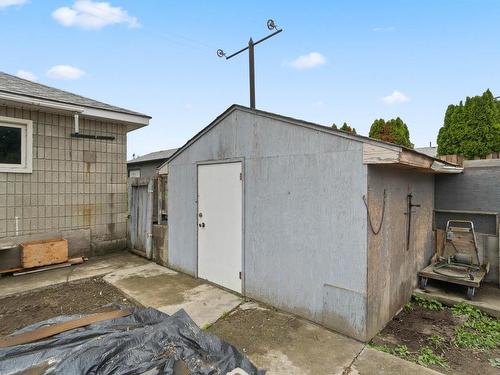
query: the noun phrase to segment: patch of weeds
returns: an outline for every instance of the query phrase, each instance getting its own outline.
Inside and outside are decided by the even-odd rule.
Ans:
[[[478,309],[466,303],[462,303],[453,307],[452,311],[454,315],[458,315],[467,316],[467,320],[460,326],[455,329],[455,343],[458,347],[479,349],[484,350],[492,349],[500,347],[500,320],[491,317],[483,313]]]
[[[373,343],[374,342],[370,342],[367,346],[373,349],[387,353],[392,354],[392,349],[386,345]]]
[[[404,311],[413,311],[414,307],[411,301],[407,302],[404,306]]]
[[[435,354],[431,347],[425,346],[420,349],[417,359],[417,363],[423,366],[427,367],[430,365],[434,365],[445,368],[449,367],[446,359],[441,355]]]
[[[406,345],[398,345],[393,349],[392,354],[404,358],[408,358],[410,355],[410,353]]]
[[[201,330],[208,330],[211,326],[213,324],[208,323],[204,324],[201,328]]]
[[[396,347],[392,348],[386,345],[382,344],[377,344],[372,342],[368,344],[370,348],[390,354],[398,356],[402,358],[407,358],[411,355],[406,345],[397,345]]]
[[[430,343],[436,348],[438,348],[442,346],[444,344],[445,340],[443,337],[435,334],[435,335],[430,336],[429,339]]]
[[[466,316],[474,318],[480,318],[482,314],[480,310],[469,304],[465,302],[464,302],[457,304],[452,307],[452,311],[453,315],[458,316]]]
[[[427,299],[419,296],[417,295],[413,295],[413,298],[416,304],[423,308],[434,311],[440,311],[444,309],[444,307],[442,303],[436,300]]]
[[[489,363],[492,367],[499,368],[500,368],[500,358],[491,358],[490,360],[489,358]]]

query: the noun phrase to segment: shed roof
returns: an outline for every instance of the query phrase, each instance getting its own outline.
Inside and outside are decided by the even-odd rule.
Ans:
[[[415,148],[415,150],[419,152],[427,155],[432,157],[436,157],[437,155],[437,147],[433,146],[435,147],[430,146],[432,147],[423,147]]]
[[[277,114],[256,109],[249,108],[238,104],[233,104],[213,121],[189,140],[172,155],[159,169],[162,170],[164,166],[174,159],[195,142],[207,132],[218,124],[231,113],[238,110],[260,116],[276,119],[288,124],[299,126],[345,138],[361,142],[365,145],[363,152],[363,161],[367,164],[398,164],[402,166],[421,169],[437,173],[460,173],[464,169],[454,164],[444,161],[402,146],[341,130],[318,124]]]
[[[149,153],[127,161],[127,164],[132,164],[141,163],[158,160],[167,159],[175,153],[178,149],[179,148],[174,148],[172,149],[162,150]]]

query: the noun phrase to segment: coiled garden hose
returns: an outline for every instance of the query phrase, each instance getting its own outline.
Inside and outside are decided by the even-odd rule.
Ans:
[[[433,271],[438,274],[448,277],[458,279],[463,279],[468,278],[472,280],[475,279],[471,272],[476,272],[480,270],[480,267],[475,265],[469,264],[471,265],[460,263],[453,262],[442,262],[437,264],[433,266]],[[453,275],[440,271],[440,270],[445,268],[449,268],[451,266],[464,268],[466,273],[462,275]]]

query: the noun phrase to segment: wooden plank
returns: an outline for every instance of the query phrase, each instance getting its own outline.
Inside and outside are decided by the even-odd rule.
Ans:
[[[23,333],[16,335],[0,338],[0,348],[10,347],[17,345],[21,345],[33,342],[50,337],[63,332],[82,327],[101,321],[125,317],[132,313],[128,310],[115,310],[106,312],[94,314],[71,320],[36,329],[32,331]]]
[[[62,238],[53,239],[33,241],[21,243],[21,263],[24,268],[29,268],[66,262],[68,259],[68,245],[66,240]]]
[[[486,274],[485,270],[481,269],[481,270],[474,273],[474,280],[466,279],[458,279],[449,277],[436,273],[433,269],[434,265],[430,265],[419,272],[419,276],[424,277],[431,279],[448,282],[450,283],[462,285],[470,287],[475,287],[475,288],[479,287],[481,282]]]
[[[442,257],[444,252],[445,236],[445,231],[440,229],[437,229],[436,232],[436,252],[438,255],[438,256]]]
[[[34,268],[26,270],[26,268],[23,269],[19,272],[17,272],[13,273],[13,276],[17,276],[34,273],[55,269],[69,267],[73,264],[69,263],[60,263],[55,265],[43,266],[38,268]]]
[[[9,273],[14,273],[14,276],[30,273],[38,272],[56,268],[60,268],[78,264],[83,263],[84,261],[83,257],[75,257],[77,258],[72,258],[67,260],[69,261],[61,264],[52,265],[48,266],[43,266],[38,268],[34,268],[28,269],[20,267],[0,270],[0,274]],[[26,271],[24,272],[17,272],[19,271]]]
[[[17,271],[23,270],[23,268],[21,267],[16,267],[18,268],[13,268],[0,270],[0,274],[16,272]]]
[[[399,163],[410,166],[419,168],[430,169],[434,161],[430,157],[406,150],[402,150],[399,157]]]
[[[363,164],[391,164],[398,163],[399,152],[389,149],[365,143],[363,146]]]

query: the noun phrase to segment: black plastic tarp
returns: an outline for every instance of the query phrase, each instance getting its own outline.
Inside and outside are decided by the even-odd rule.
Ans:
[[[139,374],[147,372],[149,374],[174,374],[174,367],[182,360],[193,375],[224,374],[236,368],[241,368],[251,375],[263,375],[264,371],[258,369],[241,353],[233,346],[225,342],[216,336],[202,330],[195,324],[183,309],[170,316],[152,308],[134,308],[130,316],[99,322],[80,328],[70,330],[36,342],[4,348],[0,348],[0,374],[16,374],[26,372],[40,374]],[[82,316],[61,316],[23,328],[14,334],[31,331],[44,326],[77,318]]]

